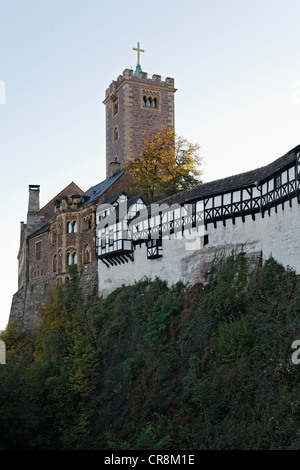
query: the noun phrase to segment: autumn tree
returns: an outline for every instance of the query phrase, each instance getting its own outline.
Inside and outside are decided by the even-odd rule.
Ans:
[[[144,196],[147,203],[151,203],[200,184],[199,178],[201,174],[201,158],[199,154],[199,145],[190,143],[183,137],[176,136],[173,128],[163,126],[160,131],[151,132],[146,139],[143,146],[143,150],[140,157],[128,163],[127,170],[131,176],[133,182],[132,189],[136,195],[138,193]]]

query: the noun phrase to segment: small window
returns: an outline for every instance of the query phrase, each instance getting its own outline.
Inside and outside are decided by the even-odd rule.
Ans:
[[[77,223],[75,220],[72,225],[72,229],[73,233],[77,233]]]
[[[36,261],[42,260],[41,259],[41,241],[40,241],[36,243],[36,254],[35,252],[36,256]]]
[[[55,254],[53,258],[53,273],[56,273],[57,271],[57,255]]]
[[[280,175],[276,177],[275,176],[274,183],[274,187],[275,189],[279,189],[281,186],[281,175]]]
[[[143,106],[146,107],[147,103],[147,97],[145,96],[143,96]]]
[[[147,107],[152,107],[152,99],[150,96],[147,101]]]
[[[157,107],[157,98],[154,98],[152,103],[152,107],[155,108]]]
[[[115,116],[118,112],[118,101],[116,100],[113,104],[113,116]]]
[[[113,139],[114,137],[114,141],[115,143],[118,139],[118,129],[119,128],[115,127],[114,132]]]
[[[67,222],[67,233],[72,233],[72,226],[71,222]]]

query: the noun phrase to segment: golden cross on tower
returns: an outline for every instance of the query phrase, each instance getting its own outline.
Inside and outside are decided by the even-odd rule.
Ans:
[[[140,65],[140,52],[145,52],[144,50],[140,49],[140,44],[138,41],[137,46],[137,48],[133,48],[133,50],[137,51],[137,64]]]

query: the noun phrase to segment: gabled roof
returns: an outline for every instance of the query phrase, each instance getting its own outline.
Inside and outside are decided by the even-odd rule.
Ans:
[[[83,191],[73,182],[72,182],[61,191],[44,206],[39,210],[38,214],[41,215],[46,212],[52,205],[54,208],[54,203],[56,199],[60,199],[63,195],[68,194],[77,194],[82,195]]]
[[[86,192],[82,194],[82,203],[78,205],[81,207],[95,201],[109,189],[124,173],[124,171],[122,171],[117,173],[113,176],[108,178],[87,190]]]

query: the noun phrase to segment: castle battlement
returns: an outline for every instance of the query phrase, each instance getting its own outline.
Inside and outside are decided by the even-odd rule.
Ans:
[[[165,88],[172,89],[175,93],[174,83],[174,79],[169,77],[162,77],[161,75],[155,74],[152,75],[142,71],[136,76],[132,69],[124,69],[123,74],[118,76],[117,80],[114,80],[107,89],[105,93],[105,99],[102,103],[106,104],[108,100],[115,101],[117,91],[125,84],[129,82],[138,86],[140,85],[144,86],[146,85],[150,87],[152,86],[156,87],[159,86]]]

